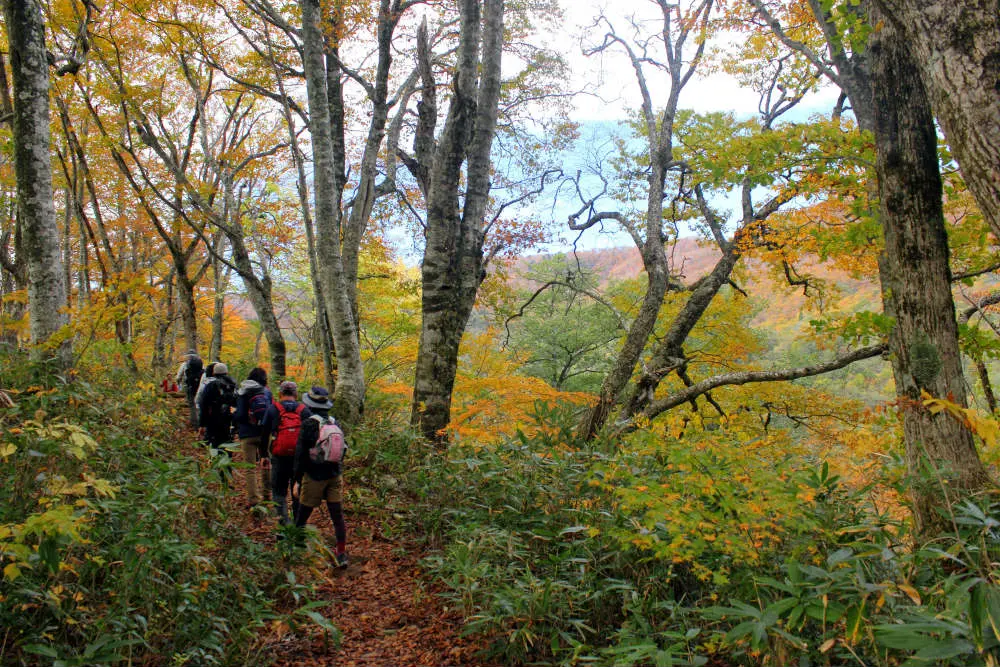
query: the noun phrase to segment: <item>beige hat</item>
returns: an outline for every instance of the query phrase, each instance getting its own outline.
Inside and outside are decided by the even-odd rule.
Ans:
[[[227,375],[228,371],[227,365],[221,362],[217,362],[213,368],[213,376],[218,376]]]

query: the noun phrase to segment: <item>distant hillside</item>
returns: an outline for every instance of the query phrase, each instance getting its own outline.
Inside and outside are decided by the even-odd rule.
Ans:
[[[619,280],[634,278],[641,274],[643,270],[640,254],[634,246],[595,250],[581,251],[576,254],[581,266],[596,273],[602,277],[602,284]],[[671,259],[675,272],[682,274],[683,279],[692,281],[708,273],[719,257],[719,250],[713,246],[703,245],[695,238],[682,238],[674,247]],[[553,256],[552,254],[526,256],[517,261],[512,272],[516,285],[539,262]]]
[[[810,329],[810,321],[838,313],[848,314],[865,310],[881,311],[880,289],[876,282],[855,279],[848,272],[828,263],[802,262],[795,267],[799,275],[815,278],[822,285],[823,293],[811,288],[807,298],[801,286],[789,285],[781,269],[775,269],[756,259],[740,261],[734,274],[735,283],[747,293],[756,312],[750,324],[767,340],[763,361],[777,367],[805,365],[826,358],[831,353],[817,349],[817,344],[803,335]],[[824,377],[798,381],[872,404],[891,397],[891,368],[877,358]],[[615,281],[640,277],[643,272],[641,257],[635,247],[577,252],[576,259],[585,271],[591,271],[599,276],[602,288]],[[679,241],[671,251],[672,274],[688,286],[711,271],[721,254],[715,246],[687,238]],[[528,277],[539,264],[555,255],[536,255],[520,259],[511,269],[510,276],[515,288],[534,290],[539,284]]]
[[[769,309],[777,309],[764,318],[798,319],[799,312],[806,306],[807,300],[803,293],[803,288],[789,285],[783,276],[777,276],[760,261],[751,259],[740,263],[736,282],[753,297],[759,297],[771,302]],[[602,287],[615,281],[639,277],[644,271],[639,251],[634,246],[577,252],[576,257],[583,269],[599,275]],[[819,278],[839,292],[839,296],[845,298],[845,306],[852,311],[861,306],[879,308],[879,289],[877,284],[853,278],[846,272],[828,264],[807,262],[795,268],[802,274]],[[720,255],[719,248],[692,238],[682,238],[670,251],[671,273],[689,285],[712,270]],[[538,264],[555,255],[535,255],[522,258],[516,262],[511,272],[515,287],[530,288],[534,283],[527,277]],[[837,299],[832,294],[821,300],[815,300],[815,307],[835,307]]]

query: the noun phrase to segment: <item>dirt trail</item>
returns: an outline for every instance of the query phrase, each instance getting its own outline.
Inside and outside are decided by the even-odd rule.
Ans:
[[[317,609],[342,632],[342,643],[338,648],[318,633],[312,637],[302,637],[295,633],[276,631],[268,638],[266,652],[280,666],[336,665],[343,667],[494,667],[496,663],[487,663],[475,657],[482,645],[474,639],[461,636],[461,616],[446,610],[420,571],[418,547],[408,536],[394,533],[386,537],[376,517],[360,516],[345,502],[350,567],[342,571],[323,564],[316,568],[321,574],[317,578],[302,567],[300,582],[311,576],[320,598],[330,600],[329,607]],[[274,517],[260,518],[248,510],[243,482],[244,470],[238,470],[234,482],[234,491],[229,500],[231,516],[240,523],[245,532],[261,543],[273,547],[276,539]],[[317,527],[327,544],[333,545],[333,529],[326,507],[314,511],[309,523]],[[349,469],[344,481],[349,488],[351,477]]]

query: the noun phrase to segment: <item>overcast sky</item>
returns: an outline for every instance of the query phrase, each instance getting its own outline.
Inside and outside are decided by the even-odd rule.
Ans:
[[[571,172],[585,167],[596,147],[609,143],[610,137],[618,132],[616,122],[624,119],[641,104],[634,69],[621,48],[614,48],[598,56],[584,57],[581,46],[601,40],[605,31],[592,28],[594,18],[602,11],[623,35],[630,34],[629,19],[649,22],[649,34],[655,34],[661,24],[660,10],[649,0],[562,0],[565,18],[565,31],[552,36],[560,52],[569,60],[574,79],[574,89],[590,89],[594,94],[576,97],[573,119],[581,124],[581,140],[574,151],[565,156],[564,171]],[[682,91],[679,106],[699,112],[730,111],[747,118],[758,113],[758,94],[751,89],[741,87],[734,78],[720,71],[709,75],[695,76]],[[830,85],[805,100],[787,116],[789,120],[804,120],[815,113],[830,113],[839,93]],[[616,233],[609,227],[602,233],[586,232],[578,244],[581,249],[633,245],[631,240],[625,233]],[[665,73],[648,66],[646,76],[654,107],[661,108],[666,98],[668,81]],[[553,221],[564,220],[572,208],[569,204],[553,206],[551,199],[534,207],[534,214],[552,217]],[[727,39],[742,39],[741,35],[729,34],[711,44],[716,48],[727,48]],[[564,247],[563,243],[556,243],[542,250],[556,251]],[[577,235],[565,231],[561,235],[566,242]],[[719,201],[716,206],[731,207],[729,202]]]

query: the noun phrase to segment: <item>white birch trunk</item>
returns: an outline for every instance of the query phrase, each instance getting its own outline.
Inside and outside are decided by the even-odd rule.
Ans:
[[[306,76],[313,145],[314,171],[314,206],[317,229],[317,260],[336,350],[338,376],[333,398],[337,417],[352,425],[359,420],[363,409],[365,389],[364,374],[357,331],[344,274],[344,269],[340,246],[341,228],[340,203],[335,181],[333,139],[331,135],[331,116],[326,80],[320,6],[318,0],[300,0],[303,20],[303,64]]]
[[[42,8],[35,0],[6,0],[4,6],[10,51],[14,94],[14,120],[15,167],[19,213],[24,235],[24,248],[27,259],[31,339],[37,355],[47,357],[50,353],[42,347],[67,321],[65,311],[67,288],[65,283],[58,226],[55,216],[50,155],[49,104],[49,77]],[[68,366],[73,360],[68,340],[54,351],[61,365]]]

